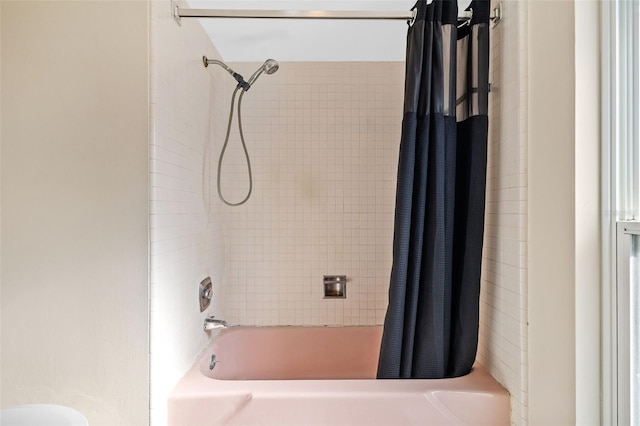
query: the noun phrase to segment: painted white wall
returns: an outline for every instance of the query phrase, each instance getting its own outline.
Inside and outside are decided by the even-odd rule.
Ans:
[[[325,21],[282,19],[200,19],[201,24],[226,61],[239,62],[261,61],[268,56],[283,62],[403,62],[405,58],[406,42],[406,23],[402,20],[337,20]],[[205,9],[303,10],[378,11],[408,12],[415,4],[415,0],[188,0],[184,6],[194,9]],[[458,10],[465,10],[472,0],[458,0]]]
[[[575,138],[575,183],[576,187],[575,214],[575,269],[576,383],[576,425],[601,425],[600,405],[600,327],[601,259],[600,210],[600,80],[600,1],[583,0],[575,2]]]
[[[576,418],[575,324],[576,242],[576,162],[575,23],[574,1],[554,1],[552,9],[547,1],[530,1],[528,7],[528,97],[529,150],[528,155],[529,199],[528,217],[529,325],[529,425],[575,424]]]
[[[148,15],[148,4],[144,1],[47,2],[1,1],[1,9],[2,197],[2,237],[1,376],[2,407],[30,403],[53,403],[71,406],[85,414],[91,425],[148,425]]]
[[[201,23],[225,60],[235,62],[262,61],[269,56],[283,62],[305,62],[404,61],[406,46],[406,20],[307,20],[285,19],[200,19]],[[416,0],[231,0],[189,0],[188,7],[201,9],[310,10],[348,10],[409,12]]]

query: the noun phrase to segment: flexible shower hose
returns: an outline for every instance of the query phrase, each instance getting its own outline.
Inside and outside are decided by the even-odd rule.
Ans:
[[[249,187],[248,193],[243,200],[237,203],[232,203],[226,200],[222,194],[220,182],[222,162],[228,145],[233,117],[233,113],[236,95],[241,86],[237,86],[233,93],[229,112],[229,116],[225,139],[219,158],[217,172],[217,189],[219,197],[224,203],[230,206],[239,206],[247,202],[251,195],[252,191],[252,172],[250,159],[243,134],[241,114],[241,108],[242,100],[245,90],[242,90],[238,99],[238,124],[240,137],[248,167]]]

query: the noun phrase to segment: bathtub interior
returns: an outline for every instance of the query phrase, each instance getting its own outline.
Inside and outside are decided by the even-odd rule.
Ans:
[[[382,333],[382,326],[366,326],[361,327],[236,327],[226,330],[221,333],[205,356],[201,359],[200,370],[205,376],[220,380],[351,380],[375,379]],[[210,369],[210,358],[212,354],[216,355],[217,362],[214,369]]]

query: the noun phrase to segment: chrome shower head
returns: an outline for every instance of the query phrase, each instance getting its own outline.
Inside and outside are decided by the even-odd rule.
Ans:
[[[273,59],[267,59],[263,64],[263,65],[258,68],[249,79],[248,82],[249,85],[252,85],[263,72],[270,75],[276,72],[279,68],[278,62]]]
[[[267,59],[263,65],[264,71],[269,75],[274,73],[279,69],[279,65],[277,61],[273,59]]]

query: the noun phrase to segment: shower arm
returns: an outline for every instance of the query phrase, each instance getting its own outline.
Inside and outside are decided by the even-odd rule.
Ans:
[[[202,57],[205,68],[210,64],[214,64],[218,65],[228,72],[238,83],[238,87],[245,91],[249,90],[251,84],[244,80],[243,76],[239,74],[234,71],[223,62],[215,59],[210,59],[205,56]]]

